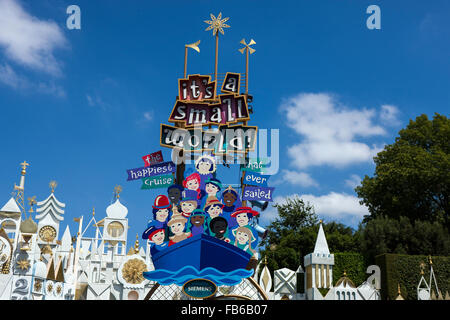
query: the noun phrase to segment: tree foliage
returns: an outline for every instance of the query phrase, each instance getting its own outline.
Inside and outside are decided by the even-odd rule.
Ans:
[[[421,254],[446,255],[450,255],[450,235],[444,226],[437,221],[431,222],[418,220],[411,222],[409,218],[403,217],[396,219],[385,217],[378,217],[367,222],[364,226],[360,226],[359,237],[361,247],[361,251],[368,260],[372,261],[376,255],[387,253],[406,254],[414,255]]]
[[[365,176],[360,186],[355,189],[362,203],[369,208],[370,215],[365,217],[365,221],[384,216],[398,219],[403,216],[412,220],[437,221],[443,223],[448,229],[450,225],[449,215],[450,209],[450,119],[436,113],[432,121],[425,115],[418,116],[415,121],[411,120],[406,128],[401,130],[394,143],[386,146],[374,159],[376,166],[374,177]]]
[[[288,198],[285,204],[275,204],[278,211],[278,218],[267,227],[268,231],[268,236],[261,244],[266,248],[261,250],[262,256],[267,256],[269,269],[274,270],[286,267],[292,270],[296,270],[303,260],[303,256],[313,252],[319,227],[319,221],[312,205],[297,197],[290,199]],[[334,222],[323,223],[323,226],[329,247],[331,252],[359,252],[359,244],[353,229],[342,224]]]

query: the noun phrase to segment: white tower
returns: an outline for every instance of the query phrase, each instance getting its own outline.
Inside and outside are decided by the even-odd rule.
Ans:
[[[305,282],[307,298],[309,300],[322,300],[323,297],[318,288],[332,288],[332,271],[334,263],[334,255],[330,253],[324,231],[322,225],[322,221],[321,219],[318,234],[316,240],[314,251],[304,257],[305,275]]]
[[[64,219],[64,212],[65,204],[57,200],[54,194],[54,191],[57,185],[55,181],[50,182],[51,192],[50,196],[46,199],[37,203],[36,217],[35,217],[38,222],[38,236],[37,243],[38,243],[42,253],[48,255],[53,254],[54,249],[57,245],[57,241],[59,234],[59,225]]]

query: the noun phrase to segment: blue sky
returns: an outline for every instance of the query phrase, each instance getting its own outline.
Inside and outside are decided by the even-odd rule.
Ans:
[[[223,13],[231,26],[220,39],[219,72],[244,72],[244,56],[238,53],[240,39],[254,39],[256,52],[250,59],[250,92],[254,97],[254,111],[250,124],[263,128],[280,130],[280,172],[271,178],[277,202],[296,194],[312,202],[321,218],[339,221],[355,227],[367,211],[359,205],[353,188],[364,175],[372,175],[374,170],[372,156],[386,144],[393,142],[397,133],[409,120],[423,113],[432,116],[434,112],[448,114],[450,98],[450,23],[447,18],[450,7],[449,1],[338,1],[332,0],[310,1],[82,1],[38,1],[0,0],[0,102],[2,135],[0,141],[0,203],[7,203],[15,183],[19,183],[19,163],[26,159],[31,165],[27,173],[25,197],[36,195],[39,201],[49,196],[49,180],[58,180],[57,198],[67,204],[65,222],[74,234],[76,226],[72,218],[89,214],[95,206],[99,220],[105,215],[105,208],[111,203],[114,185],[123,185],[121,200],[129,209],[129,240],[133,241],[151,214],[151,205],[157,192],[140,189],[140,182],[127,182],[126,169],[143,166],[142,156],[162,149],[165,158],[170,159],[169,150],[159,147],[159,123],[166,123],[177,93],[177,79],[183,75],[184,44],[201,40],[200,53],[190,51],[188,73],[213,73],[214,39],[211,32],[204,31],[210,13]],[[75,3],[81,8],[81,30],[68,30],[66,8]],[[381,30],[368,30],[366,8],[374,3],[381,8]],[[262,218],[266,224],[277,215],[269,208]],[[236,183],[237,172],[233,171],[225,181]]]

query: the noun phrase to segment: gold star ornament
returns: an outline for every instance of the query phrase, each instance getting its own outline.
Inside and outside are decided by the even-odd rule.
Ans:
[[[24,270],[28,270],[28,269],[30,266],[30,261],[26,259],[22,259],[24,260],[18,260],[17,263],[18,268],[24,271]]]
[[[210,14],[211,20],[209,20],[203,21],[208,24],[210,25],[204,30],[206,31],[213,30],[214,37],[217,33],[217,31],[224,35],[224,28],[229,28],[230,26],[224,23],[229,20],[229,17],[222,19],[222,13],[218,13],[220,14],[216,17],[212,14]]]

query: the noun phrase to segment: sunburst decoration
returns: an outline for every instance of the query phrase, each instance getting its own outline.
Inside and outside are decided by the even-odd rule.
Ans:
[[[30,261],[28,259],[24,259],[22,260],[17,260],[17,263],[16,261],[18,268],[20,268],[22,270],[28,270],[30,266]]]
[[[122,275],[124,279],[127,283],[135,284],[139,284],[143,282],[145,280],[143,276],[143,272],[147,271],[147,267],[146,265],[142,260],[135,258],[136,259],[131,259],[124,264],[122,271]]]
[[[229,28],[230,26],[224,23],[229,20],[229,17],[222,19],[222,13],[218,13],[217,19],[213,14],[210,14],[211,20],[205,20],[204,22],[210,25],[204,30],[206,31],[213,30],[213,35],[216,36],[218,30],[221,34],[225,35],[224,34],[224,32],[223,28]]]

